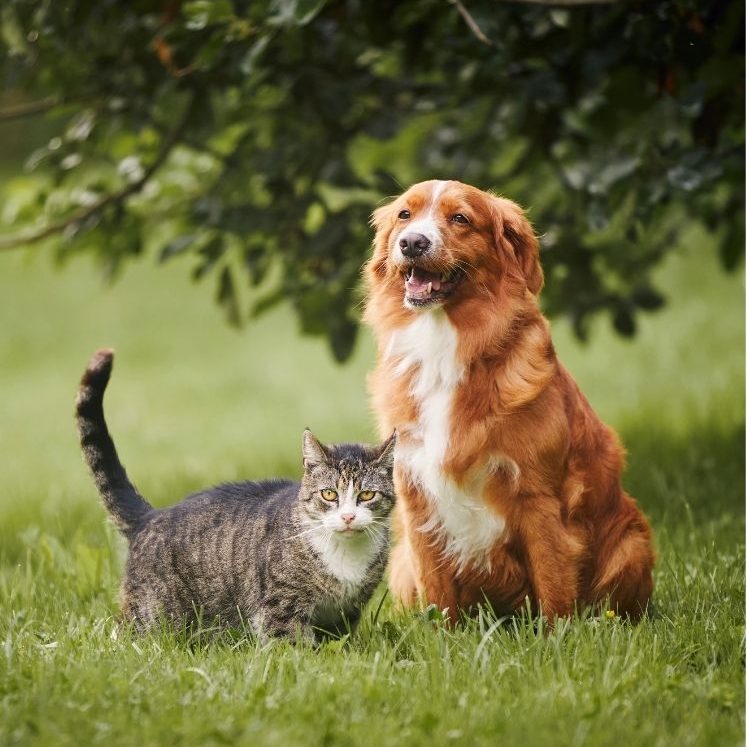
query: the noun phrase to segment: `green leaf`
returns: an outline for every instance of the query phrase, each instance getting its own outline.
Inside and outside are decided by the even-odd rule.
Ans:
[[[188,249],[194,246],[198,238],[198,234],[187,234],[175,238],[166,244],[160,251],[158,259],[160,263],[167,261],[178,255],[183,253]]]
[[[11,55],[19,57],[26,54],[28,45],[24,31],[14,10],[10,5],[6,5],[0,14],[0,32],[2,39]]]
[[[219,234],[212,237],[199,251],[201,259],[198,265],[192,270],[192,278],[196,281],[202,279],[214,266],[225,250],[224,237]]]
[[[358,326],[354,321],[342,318],[334,321],[330,328],[329,337],[331,349],[335,360],[339,362],[345,362],[350,356],[354,348],[357,336]]]
[[[625,304],[620,304],[614,309],[613,316],[613,326],[618,333],[625,337],[631,337],[635,334],[636,328],[636,324],[631,307]]]
[[[720,257],[723,265],[726,270],[733,270],[744,260],[745,252],[745,242],[744,221],[735,219],[728,223],[726,230],[721,240],[719,248]]]
[[[283,288],[278,288],[263,296],[252,304],[250,315],[251,318],[256,318],[288,299],[286,293]]]
[[[311,22],[318,14],[326,4],[328,0],[298,0],[295,4],[294,15],[299,25],[303,26]]]
[[[703,174],[699,169],[683,164],[678,164],[670,169],[667,174],[668,180],[671,185],[686,192],[692,192],[698,189],[703,181]]]
[[[589,188],[592,193],[605,193],[619,181],[631,175],[639,167],[640,159],[636,156],[625,156],[607,163],[596,173],[590,184]]]
[[[182,11],[186,19],[186,27],[191,30],[201,30],[210,25],[221,23],[226,23],[234,17],[232,3],[228,0],[192,0],[189,2],[185,2],[182,7]]]
[[[252,74],[255,70],[258,62],[260,58],[270,41],[270,36],[262,36],[252,45],[239,64],[239,69],[243,75],[248,76]]]
[[[227,265],[222,270],[219,277],[216,299],[223,310],[227,320],[233,327],[239,327],[241,323],[241,316],[235,288],[231,272]]]
[[[660,293],[649,286],[640,286],[635,289],[631,295],[631,302],[640,308],[649,311],[659,310],[665,303],[665,299]]]
[[[271,5],[275,13],[271,20],[276,25],[290,25],[305,26],[311,22],[318,14],[326,4],[327,0],[274,0]]]

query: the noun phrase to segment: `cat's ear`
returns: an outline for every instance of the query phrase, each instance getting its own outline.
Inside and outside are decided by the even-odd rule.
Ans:
[[[395,449],[397,441],[397,431],[395,429],[389,438],[385,441],[377,448],[378,454],[376,460],[377,467],[384,469],[391,474],[394,466],[394,461]]]
[[[314,436],[308,428],[303,432],[303,464],[306,469],[311,468],[319,464],[328,463],[329,457],[323,446]]]

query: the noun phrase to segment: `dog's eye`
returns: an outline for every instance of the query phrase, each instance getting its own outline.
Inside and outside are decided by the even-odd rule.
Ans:
[[[406,220],[410,218],[411,214],[409,210],[401,210],[398,215],[399,219]]]
[[[337,500],[338,495],[336,491],[331,489],[323,489],[321,493],[322,498],[327,501],[333,501]]]
[[[469,224],[469,219],[464,215],[460,213],[456,213],[451,218],[452,222],[464,224]]]

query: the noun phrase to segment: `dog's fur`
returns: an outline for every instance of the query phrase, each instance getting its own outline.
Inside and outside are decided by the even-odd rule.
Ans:
[[[624,455],[615,433],[600,421],[570,375],[556,357],[547,323],[536,302],[543,283],[536,236],[518,205],[456,181],[429,181],[414,185],[397,199],[375,211],[372,221],[376,231],[373,255],[366,268],[368,295],[365,317],[378,343],[378,362],[369,384],[382,435],[399,430],[395,475],[399,501],[395,512],[399,540],[391,558],[390,585],[395,597],[405,604],[434,603],[456,621],[460,612],[486,600],[499,613],[514,611],[528,600],[551,619],[587,605],[609,604],[616,612],[637,619],[645,610],[652,591],[653,556],[650,528],[636,504],[619,484]],[[408,234],[425,238],[429,248],[416,258],[402,254]]]

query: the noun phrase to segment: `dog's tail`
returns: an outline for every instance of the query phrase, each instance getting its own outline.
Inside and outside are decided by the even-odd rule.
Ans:
[[[76,415],[82,451],[101,497],[115,524],[126,537],[134,535],[142,525],[146,517],[153,509],[130,481],[119,459],[105,421],[103,409],[103,397],[112,371],[113,351],[109,349],[101,349],[92,357],[82,377],[76,400]]]

